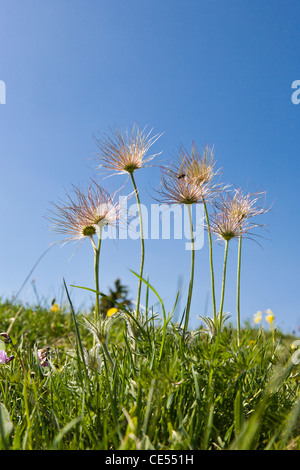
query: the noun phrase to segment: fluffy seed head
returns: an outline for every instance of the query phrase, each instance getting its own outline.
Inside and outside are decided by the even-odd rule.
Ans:
[[[158,191],[160,200],[168,204],[187,204],[185,205],[195,204],[201,202],[203,197],[203,188],[194,183],[193,181],[184,175],[179,175],[178,177],[178,172],[173,170],[171,168],[167,169],[162,169],[161,178],[161,186]]]
[[[185,148],[180,146],[176,157],[176,161],[168,168],[162,168],[161,183],[161,189],[158,191],[162,200],[170,204],[192,204],[214,199],[219,190],[217,185],[212,186],[211,181],[218,172],[214,172],[213,153],[207,146],[202,157],[195,144],[193,143],[190,154]]]
[[[151,131],[146,134],[145,129],[141,130],[135,124],[130,130],[126,129],[125,132],[116,127],[111,130],[111,135],[104,135],[104,137],[100,139],[96,139],[96,144],[98,148],[98,152],[96,153],[99,164],[99,168],[104,168],[110,170],[115,173],[132,173],[136,170],[141,168],[153,159],[157,155],[146,156],[149,149],[160,136],[160,135],[151,136]]]
[[[215,163],[214,162],[214,155],[213,150],[206,146],[203,155],[202,155],[193,141],[192,146],[190,154],[182,145],[179,149],[179,154],[178,154],[180,165],[179,170],[179,174],[184,174],[197,185],[202,186],[212,182],[211,181],[218,172],[214,170]]]
[[[241,222],[238,218],[231,215],[223,211],[215,214],[210,223],[210,231],[216,235],[218,240],[222,240],[229,241],[233,238],[237,237],[243,233],[246,233],[244,229],[242,233],[242,226]]]
[[[118,221],[122,218],[122,205],[114,202],[114,195],[111,195],[92,179],[87,192],[85,193],[77,187],[73,185],[73,190],[74,196],[72,197],[67,193],[67,201],[62,201],[58,204],[53,203],[54,209],[47,218],[52,222],[52,229],[56,232],[67,236],[61,242],[78,241],[82,241],[87,237],[91,238],[95,235],[99,233],[100,229],[107,225],[116,226]]]
[[[245,195],[239,190],[235,190],[232,194],[228,192],[221,196],[220,201],[215,203],[215,214],[211,221],[210,226],[211,232],[215,234],[219,240],[224,240],[228,241],[241,235],[250,234],[251,230],[262,225],[251,222],[250,219],[264,213],[269,209],[255,206],[260,197],[263,193],[252,195],[251,194]]]
[[[222,199],[221,204],[221,209],[232,215],[240,219],[248,219],[259,215],[267,212],[269,210],[257,204],[261,198],[265,196],[264,192],[260,193],[248,194],[244,195],[240,189],[233,190],[233,195],[228,192],[225,198]]]

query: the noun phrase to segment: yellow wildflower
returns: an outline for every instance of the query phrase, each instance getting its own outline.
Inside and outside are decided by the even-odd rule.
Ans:
[[[274,322],[275,318],[273,312],[269,309],[267,309],[267,314],[265,318],[265,320],[269,323],[271,328],[273,327]]]
[[[58,312],[60,307],[59,308],[59,304],[55,303],[51,306],[50,310],[52,313],[56,313]]]
[[[109,317],[119,311],[118,310],[117,308],[110,308],[107,312],[107,317]]]
[[[262,319],[262,313],[263,312],[259,311],[257,313],[253,315],[254,319],[254,322],[257,323],[261,323]]]

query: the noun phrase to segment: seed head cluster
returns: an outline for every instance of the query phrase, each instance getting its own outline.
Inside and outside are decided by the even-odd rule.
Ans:
[[[96,154],[96,158],[99,164],[99,169],[103,168],[119,174],[129,174],[147,165],[156,155],[146,156],[150,148],[159,137],[159,135],[151,136],[152,131],[147,132],[146,134],[145,129],[141,130],[135,125],[129,130],[127,129],[124,131],[116,127],[111,130],[111,135],[105,135],[99,139],[96,139],[96,143],[98,150]]]
[[[68,200],[59,202],[60,204],[52,203],[55,209],[51,211],[48,218],[52,223],[52,229],[56,232],[67,236],[62,242],[79,241],[97,234],[106,225],[117,226],[117,222],[121,218],[123,213],[121,204],[114,202],[114,195],[111,195],[93,180],[92,180],[86,193],[82,191],[79,187],[73,186],[73,196],[66,194]]]
[[[203,157],[193,142],[190,154],[183,146],[179,147],[175,163],[167,168],[162,168],[161,173],[161,186],[159,192],[161,201],[170,204],[196,204],[204,201],[210,200],[215,197],[219,189],[217,185],[212,185],[212,181],[217,173],[214,169],[214,158],[213,151],[206,146]]]
[[[261,206],[256,206],[259,200],[265,193],[248,194],[244,195],[240,189],[231,192],[227,191],[223,194],[221,196],[219,201],[215,203],[215,212],[210,224],[210,231],[216,235],[218,240],[224,240],[228,241],[232,239],[246,234],[250,235],[252,230],[257,227],[262,226],[251,221],[252,218],[264,213],[269,210]]]

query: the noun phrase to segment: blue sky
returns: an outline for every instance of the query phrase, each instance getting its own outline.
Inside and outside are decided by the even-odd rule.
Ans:
[[[300,106],[292,103],[292,82],[299,79],[300,36],[299,25],[300,3],[296,0],[208,0],[12,0],[0,0],[0,79],[6,83],[6,105],[0,105],[0,147],[1,169],[0,296],[9,298],[16,293],[38,258],[57,237],[50,231],[45,215],[51,201],[57,201],[72,184],[84,184],[92,176],[98,176],[92,156],[96,149],[94,136],[105,132],[115,124],[125,127],[135,122],[142,128],[146,125],[163,134],[152,150],[161,153],[160,161],[169,162],[180,143],[189,148],[193,140],[201,150],[206,144],[214,146],[217,166],[223,168],[222,181],[250,192],[264,189],[272,209],[264,218],[269,230],[259,245],[247,240],[243,247],[241,304],[243,321],[250,319],[257,310],[273,309],[278,327],[291,331],[300,325],[298,294],[299,276],[299,196]],[[62,293],[62,277],[69,284],[93,287],[93,254],[90,246],[85,242],[72,258],[75,246],[53,247],[40,262],[21,292],[24,302],[35,302],[32,278],[40,298],[50,301],[54,296],[59,300]],[[184,304],[189,275],[190,258],[182,240],[147,240],[145,272],[166,303],[167,309],[172,307],[178,286],[182,284]],[[129,287],[132,298],[136,297],[137,282],[129,270],[139,271],[140,241],[120,241],[116,244],[109,239],[102,249],[100,282],[105,292],[118,276]],[[210,287],[207,238],[203,248],[196,253],[195,285],[190,322],[197,325],[196,315],[211,314],[211,303],[205,308]],[[159,185],[159,167],[139,170],[135,175],[142,202],[151,205],[151,188]],[[232,242],[230,249],[225,307],[235,322],[236,243]],[[219,301],[223,247],[215,245],[217,296]],[[77,306],[92,301],[82,291],[72,288],[72,298]],[[115,190],[126,181],[126,177],[119,176],[104,181],[105,187]],[[130,193],[130,184],[123,191]]]

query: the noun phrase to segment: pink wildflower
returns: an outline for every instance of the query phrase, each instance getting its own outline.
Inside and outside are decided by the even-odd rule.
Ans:
[[[0,364],[6,364],[15,358],[13,357],[15,356],[7,356],[7,353],[5,351],[1,350],[0,351]]]
[[[48,353],[50,349],[51,348],[45,347],[47,348],[39,349],[38,352],[38,356],[42,367],[46,367],[49,366],[48,357]]]

